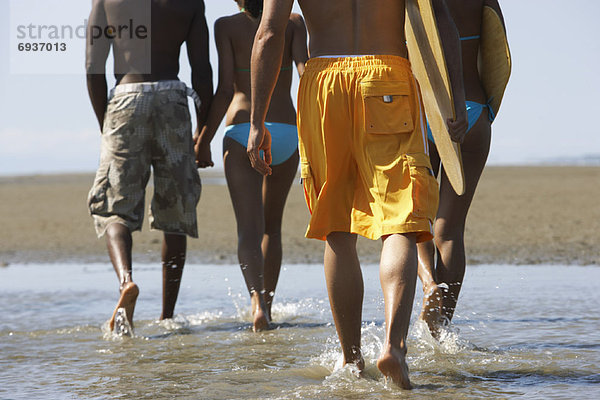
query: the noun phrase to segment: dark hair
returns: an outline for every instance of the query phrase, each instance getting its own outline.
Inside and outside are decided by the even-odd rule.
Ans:
[[[243,0],[245,12],[247,13],[251,16],[255,18],[260,18],[263,8],[263,0]]]

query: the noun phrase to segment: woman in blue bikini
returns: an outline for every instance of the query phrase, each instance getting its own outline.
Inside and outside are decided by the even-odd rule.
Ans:
[[[483,10],[484,6],[492,7],[502,19],[502,14],[497,0],[446,0],[461,37],[464,83],[468,116],[468,130],[461,147],[466,187],[464,195],[458,196],[452,188],[444,172],[441,177],[439,207],[434,229],[435,244],[431,241],[419,244],[419,276],[423,284],[424,295],[422,312],[419,318],[426,322],[434,336],[439,335],[439,328],[450,322],[453,316],[465,273],[466,260],[464,244],[464,234],[466,217],[489,152],[491,137],[491,126],[494,116],[480,79],[477,65]],[[431,161],[435,171],[439,170],[440,160],[430,133]],[[437,263],[433,260],[437,249]]]
[[[196,142],[197,166],[204,167],[212,165],[210,143],[226,114],[226,127],[223,145],[225,173],[237,223],[238,241],[238,258],[250,296],[254,331],[268,329],[271,318],[271,307],[279,275],[282,257],[281,233],[282,217],[286,199],[297,171],[299,159],[297,145],[296,114],[290,93],[294,62],[300,76],[308,59],[306,30],[302,16],[293,13],[288,23],[285,41],[285,48],[278,81],[274,91],[267,117],[266,125],[272,136],[272,175],[264,177],[252,168],[246,152],[250,123],[250,61],[253,42],[262,10],[262,0],[237,0],[241,13],[216,20],[214,31],[219,60],[219,80],[218,87],[212,102],[206,126]]]

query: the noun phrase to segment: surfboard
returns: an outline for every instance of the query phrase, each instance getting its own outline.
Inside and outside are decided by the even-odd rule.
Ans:
[[[484,6],[483,12],[481,34],[479,57],[479,68],[480,78],[488,100],[488,102],[495,115],[497,115],[503,98],[504,93],[510,77],[512,64],[510,51],[507,39],[505,28],[500,17],[494,9],[488,6]]]
[[[465,193],[465,182],[460,147],[458,143],[452,141],[448,132],[446,122],[448,118],[454,119],[455,115],[450,80],[439,33],[431,3],[431,0],[406,0],[406,16],[405,31],[409,56],[413,72],[420,86],[426,114],[444,170],[453,188],[459,196]]]

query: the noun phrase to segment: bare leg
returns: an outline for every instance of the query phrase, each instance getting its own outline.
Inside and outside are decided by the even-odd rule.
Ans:
[[[111,223],[106,230],[106,240],[109,256],[119,280],[120,297],[109,323],[110,330],[113,330],[116,316],[118,309],[123,308],[125,309],[127,320],[133,329],[133,316],[137,298],[139,293],[139,289],[132,279],[132,240],[131,233],[128,227],[119,223]]]
[[[356,248],[356,235],[344,232],[332,232],[327,237],[324,259],[325,273],[329,298],[333,316],[344,357],[344,364],[352,363],[357,365],[361,372],[364,368],[364,362],[361,352],[361,324],[364,289],[362,274]]]
[[[394,383],[405,389],[412,389],[408,374],[408,367],[405,359],[407,350],[406,343],[415,290],[417,274],[416,234],[410,234],[405,235],[397,234],[386,236],[383,240],[383,246],[380,265],[380,279],[385,302],[386,338],[383,351],[377,363],[378,368],[387,377],[391,378]]]
[[[297,171],[299,157],[297,152],[286,161],[280,165],[272,166],[272,175],[265,177],[263,187],[263,205],[265,220],[265,232],[262,241],[262,250],[264,261],[264,277],[265,299],[268,314],[268,318],[271,319],[271,308],[280,272],[282,257],[282,238],[281,233],[282,219],[285,205],[288,194]]]
[[[422,283],[423,289],[423,294],[422,309],[419,318],[427,323],[429,329],[433,337],[438,338],[439,328],[442,318],[441,312],[442,308],[442,295],[441,290],[438,286],[435,270],[435,257],[436,249],[433,241],[422,242],[417,244],[418,258],[418,275]],[[430,157],[430,162],[437,178],[440,168],[440,158],[434,143],[429,141]]]
[[[246,149],[238,143],[228,138],[224,143],[224,163],[227,182],[236,218],[238,238],[238,259],[251,299],[251,310],[253,317],[253,331],[268,329],[270,323],[264,297],[264,262],[261,247],[261,243],[265,229],[262,196],[263,176],[253,169],[246,154]]]
[[[440,187],[440,205],[435,226],[435,241],[438,252],[438,263],[436,267],[436,277],[439,283],[444,283],[448,285],[448,290],[443,297],[443,314],[448,320],[452,319],[454,313],[464,277],[466,261],[464,242],[464,233],[466,217],[480,177],[486,162],[489,151],[491,135],[490,126],[485,110],[478,121],[467,135],[461,147],[462,157],[465,175],[466,190],[464,196],[457,196],[448,181],[447,176],[443,172]]]
[[[423,291],[422,309],[420,314],[419,319],[425,321],[433,337],[436,338],[439,336],[439,330],[442,320],[443,294],[435,279],[434,257],[435,253],[435,246],[432,240],[417,244],[418,258],[418,275],[422,283]]]
[[[187,239],[185,235],[173,234],[164,233],[162,253],[163,289],[163,294],[162,311],[160,319],[172,318],[180,287],[186,256]]]

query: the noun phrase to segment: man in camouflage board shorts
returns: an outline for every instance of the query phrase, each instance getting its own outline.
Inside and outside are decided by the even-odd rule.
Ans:
[[[132,231],[141,230],[144,211],[144,191],[150,176],[150,166],[154,166],[154,195],[151,206],[150,223],[151,228],[171,233],[184,234],[194,237],[198,236],[196,221],[196,206],[200,193],[200,182],[193,155],[193,146],[185,83],[177,81],[162,81],[158,82],[121,84],[113,90],[114,94],[108,105],[103,126],[101,158],[94,186],[90,193],[89,204],[98,236],[102,236],[111,223],[118,222],[126,226]]]
[[[120,283],[120,297],[109,323],[110,329],[122,334],[131,333],[134,311],[139,289],[132,279],[132,231],[141,230],[144,215],[145,191],[152,168],[154,180],[154,190],[150,213],[150,227],[164,232],[162,251],[163,277],[163,302],[161,319],[172,318],[179,289],[186,253],[186,235],[198,237],[196,206],[200,196],[201,187],[196,165],[187,96],[194,98],[198,130],[203,127],[212,95],[212,75],[208,52],[208,35],[203,1],[143,0],[132,2],[125,0],[94,0],[88,26],[86,53],[87,82],[91,101],[102,131],[100,166],[88,198],[88,205],[99,237],[106,235],[108,251]],[[192,71],[193,90],[178,80],[180,46],[185,41]],[[116,87],[107,93],[105,66],[111,45],[114,52]]]

